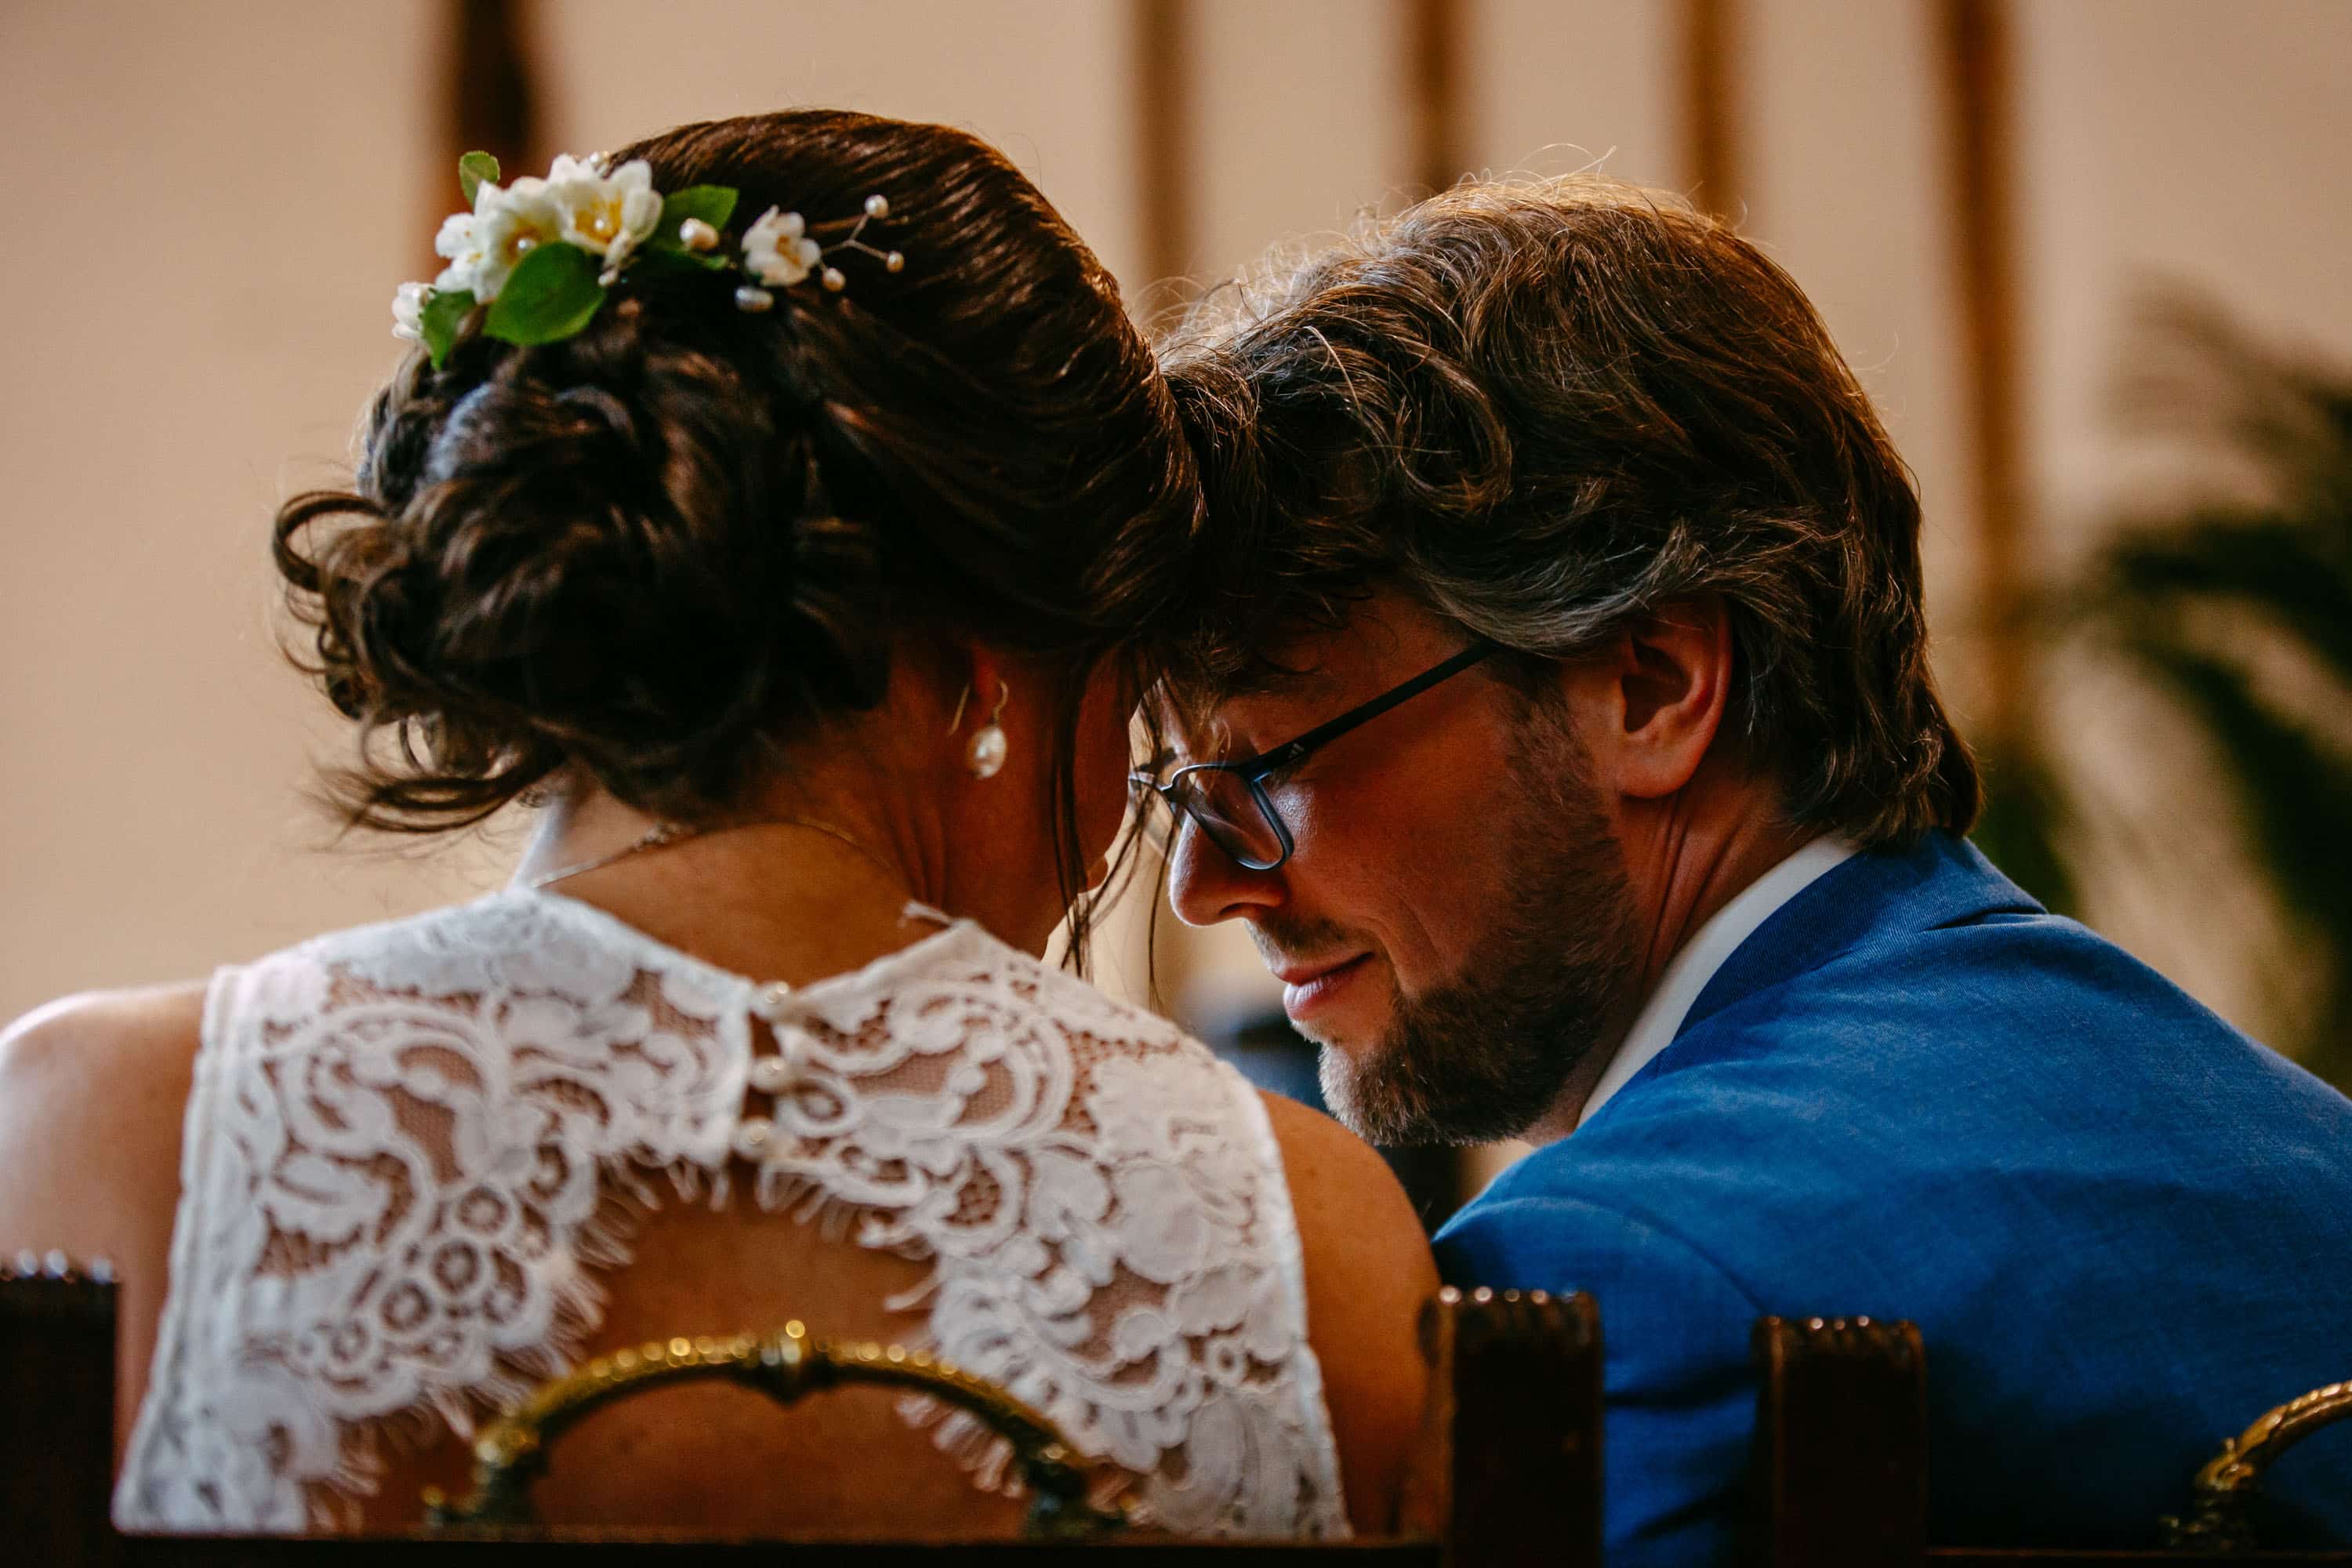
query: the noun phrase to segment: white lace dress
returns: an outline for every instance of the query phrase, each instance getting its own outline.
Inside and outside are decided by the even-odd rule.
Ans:
[[[1278,1152],[1261,1101],[1234,1071],[1171,1027],[959,922],[858,972],[801,988],[757,984],[696,961],[572,899],[517,889],[408,920],[328,936],[215,977],[189,1104],[168,1303],[113,1510],[125,1529],[290,1531],[333,1527],[373,1484],[378,1442],[391,1426],[441,1421],[459,1432],[575,1358],[601,1321],[599,1272],[627,1267],[631,1230],[665,1180],[679,1196],[729,1202],[729,1170],[757,1173],[731,1200],[844,1222],[855,1241],[929,1265],[907,1336],[1047,1413],[1083,1452],[1141,1474],[1150,1522],[1188,1534],[1334,1537],[1347,1532],[1333,1438],[1306,1328],[1299,1244]],[[987,1485],[1001,1483],[1002,1453],[950,1416],[939,1433]]]

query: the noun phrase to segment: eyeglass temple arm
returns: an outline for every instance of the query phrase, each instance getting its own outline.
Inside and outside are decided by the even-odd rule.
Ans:
[[[1499,651],[1499,644],[1480,641],[1399,687],[1268,752],[1221,765],[1253,775],[1273,771],[1331,740],[1378,717]]]

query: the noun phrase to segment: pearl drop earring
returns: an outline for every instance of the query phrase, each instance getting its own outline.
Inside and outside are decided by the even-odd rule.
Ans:
[[[974,778],[984,780],[993,777],[1003,769],[1009,753],[1009,742],[1000,720],[1009,696],[1009,683],[1000,682],[999,700],[987,722],[972,737],[967,751],[967,764]]]

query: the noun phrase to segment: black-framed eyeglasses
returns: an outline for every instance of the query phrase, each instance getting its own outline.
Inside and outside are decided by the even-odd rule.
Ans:
[[[1263,780],[1297,763],[1324,745],[1500,651],[1497,645],[1482,640],[1424,672],[1285,742],[1250,757],[1186,765],[1164,781],[1147,772],[1130,774],[1131,784],[1157,795],[1168,808],[1176,829],[1189,819],[1214,846],[1247,870],[1270,870],[1283,864],[1293,852],[1294,839],[1265,788]]]

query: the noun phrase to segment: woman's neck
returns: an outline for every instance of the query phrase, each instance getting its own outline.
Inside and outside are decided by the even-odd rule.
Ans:
[[[598,791],[584,791],[548,807],[515,874],[517,885],[535,885],[597,907],[668,945],[740,974],[802,984],[857,968],[931,934],[937,922],[908,912],[910,902],[961,915],[942,877],[910,824],[887,824],[874,811],[754,808],[665,841],[649,837],[661,824]]]

